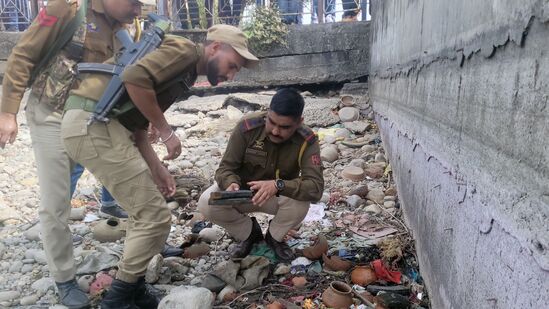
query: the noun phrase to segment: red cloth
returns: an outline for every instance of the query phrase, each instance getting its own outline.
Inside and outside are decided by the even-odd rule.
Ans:
[[[401,272],[388,270],[380,258],[371,262],[371,265],[374,270],[376,274],[377,278],[388,282],[392,282],[398,284],[402,283],[401,282],[401,276],[402,276]]]

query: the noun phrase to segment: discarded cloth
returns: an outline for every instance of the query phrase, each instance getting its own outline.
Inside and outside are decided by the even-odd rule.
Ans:
[[[376,274],[377,278],[388,282],[392,282],[398,284],[402,283],[401,282],[401,272],[388,270],[381,259],[379,259],[371,262],[371,266],[372,266]]]
[[[224,281],[228,284],[233,286],[237,290],[251,290],[262,285],[263,281],[268,277],[270,269],[270,262],[268,258],[261,256],[254,256],[250,255],[239,262],[235,262],[231,260],[228,260],[219,264],[214,270],[212,274]]]

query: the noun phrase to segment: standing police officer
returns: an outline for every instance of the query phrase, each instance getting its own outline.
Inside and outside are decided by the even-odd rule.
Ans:
[[[75,280],[75,265],[73,251],[72,236],[67,222],[70,214],[70,182],[71,162],[64,150],[60,137],[61,115],[67,94],[75,84],[75,64],[79,62],[102,62],[111,57],[120,45],[114,33],[141,14],[141,4],[155,4],[155,0],[50,0],[46,7],[42,9],[27,31],[22,35],[9,57],[3,82],[3,93],[0,109],[0,148],[4,148],[7,143],[14,143],[18,130],[16,118],[25,89],[32,81],[31,92],[26,108],[27,122],[29,126],[38,173],[41,197],[39,214],[43,244],[47,259],[49,269],[57,284],[61,303],[70,308],[84,308],[89,306],[89,301],[86,295],[78,286]],[[68,43],[59,50],[38,73],[33,81],[31,77],[39,63],[66,33],[67,26],[77,15],[79,8],[87,7],[84,18]]]
[[[172,196],[175,192],[175,181],[158,157],[147,139],[147,128],[149,123],[159,131],[161,141],[165,144],[169,154],[163,159],[175,159],[181,153],[181,143],[162,113],[178,98],[184,95],[194,83],[198,75],[206,75],[212,85],[232,79],[240,69],[257,63],[258,59],[248,51],[246,38],[238,28],[226,25],[215,25],[208,30],[206,45],[197,45],[182,37],[167,35],[159,47],[125,69],[120,76],[132,102],[120,102],[119,110],[124,110],[127,104],[133,104],[133,109],[126,113],[111,118],[108,123],[96,122],[88,125],[88,121],[111,78],[103,74],[91,74],[83,80],[80,87],[72,92],[66,104],[61,129],[61,133],[68,155],[89,170],[109,191],[129,215],[129,220],[123,254],[116,277],[101,303],[101,309],[148,308],[155,308],[158,302],[147,291],[143,277],[150,259],[162,250],[170,230],[171,216],[164,197]]]

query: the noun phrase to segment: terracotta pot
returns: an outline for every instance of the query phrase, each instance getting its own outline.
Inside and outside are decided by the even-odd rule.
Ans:
[[[321,258],[323,254],[325,254],[328,250],[328,243],[326,237],[323,235],[319,235],[313,246],[308,247],[303,250],[303,255],[307,258],[313,260],[317,260]]]
[[[347,95],[345,95],[341,97],[341,102],[343,106],[347,107],[354,106],[354,102],[355,100],[353,96]]]
[[[352,295],[353,295],[352,290],[350,286],[343,282],[335,281],[330,284],[330,287],[325,290],[322,295],[322,300],[325,305],[330,308],[337,308],[335,309],[343,308],[347,308],[353,304],[353,300]]]
[[[337,271],[345,271],[349,270],[352,266],[352,263],[337,256],[333,256],[329,257],[324,254],[323,255],[324,266],[330,270]]]
[[[356,266],[351,273],[351,281],[355,284],[357,284],[362,286],[366,286],[378,280],[374,270],[372,269],[368,266]]]

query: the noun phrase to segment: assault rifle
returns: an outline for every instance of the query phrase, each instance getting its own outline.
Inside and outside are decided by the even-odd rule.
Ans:
[[[170,27],[170,22],[166,19],[154,13],[150,13],[147,15],[153,26],[142,34],[140,41],[134,43],[129,33],[125,28],[117,31],[116,36],[123,46],[121,50],[122,54],[117,60],[115,64],[83,63],[78,63],[78,73],[104,73],[112,76],[111,80],[102,96],[95,106],[95,109],[88,122],[88,126],[96,121],[106,123],[109,121],[109,114],[118,103],[126,91],[120,76],[127,66],[133,64],[150,52],[154,50],[160,46],[166,33]]]

